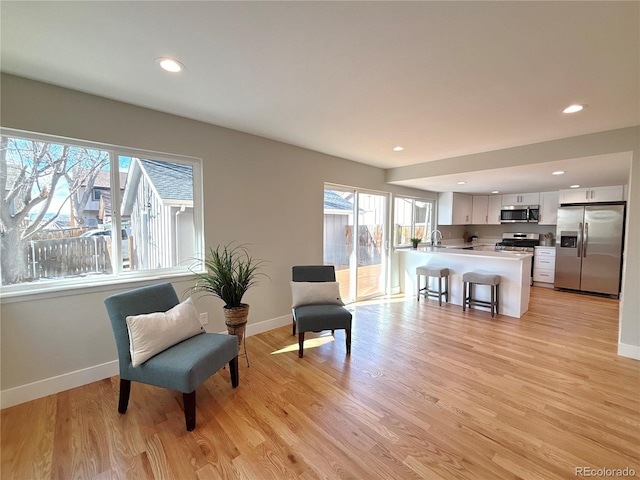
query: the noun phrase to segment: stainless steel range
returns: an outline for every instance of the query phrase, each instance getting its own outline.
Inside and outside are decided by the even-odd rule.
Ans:
[[[536,252],[534,247],[539,245],[540,241],[540,235],[536,233],[511,233],[503,233],[502,238],[502,242],[496,243],[496,250],[501,251],[508,251],[532,253]]]
[[[497,243],[495,249],[499,251],[518,253],[518,252],[535,254],[535,246],[540,245],[540,235],[536,233],[515,233],[511,232],[509,233],[503,233],[502,238],[502,242]],[[532,256],[531,269],[530,285],[533,285],[533,277],[534,259]]]

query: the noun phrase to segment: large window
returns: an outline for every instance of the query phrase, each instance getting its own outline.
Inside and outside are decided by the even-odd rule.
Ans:
[[[394,206],[394,246],[405,246],[411,244],[410,238],[420,238],[428,242],[428,237],[434,226],[434,201],[422,199],[405,197],[395,197]]]
[[[1,294],[22,293],[78,284],[90,284],[116,279],[129,279],[161,274],[188,272],[195,259],[202,256],[202,203],[200,174],[201,164],[200,160],[78,141],[2,130],[0,151],[0,193],[3,199],[0,211]]]

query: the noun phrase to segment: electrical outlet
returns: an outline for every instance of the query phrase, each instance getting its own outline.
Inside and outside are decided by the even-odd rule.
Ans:
[[[208,323],[208,313],[206,312],[199,314],[200,323],[203,325],[207,325]]]

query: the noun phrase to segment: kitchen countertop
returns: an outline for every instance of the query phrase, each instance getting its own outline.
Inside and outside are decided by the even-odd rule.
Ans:
[[[484,257],[498,258],[510,260],[521,260],[526,257],[532,257],[531,253],[522,252],[487,250],[473,250],[468,247],[480,247],[484,245],[469,243],[467,244],[458,245],[432,246],[419,246],[416,250],[410,247],[406,248],[398,248],[397,251],[419,253],[440,253],[448,255],[460,255]]]

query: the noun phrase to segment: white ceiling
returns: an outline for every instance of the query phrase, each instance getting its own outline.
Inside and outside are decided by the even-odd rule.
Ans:
[[[573,185],[583,186],[622,185],[627,183],[630,175],[631,155],[630,151],[614,154],[593,156],[504,168],[491,169],[471,172],[395,181],[390,183],[438,192],[454,191],[468,194],[487,195],[497,190],[501,193],[520,193],[554,191],[568,188]],[[564,175],[552,175],[557,171],[564,171]],[[457,183],[462,181],[466,182],[463,186]]]
[[[392,168],[640,124],[640,3],[636,2],[213,2],[58,2],[1,1],[0,66],[2,71],[263,136],[375,166]],[[498,172],[486,172],[498,189],[515,191],[513,185],[521,177],[528,190],[553,190],[556,185],[533,189],[529,180],[542,175],[541,167],[521,167]],[[565,170],[588,164],[589,172],[602,184],[608,178],[628,177],[628,161],[593,161],[574,164],[567,164]],[[171,55],[186,65],[186,70],[174,76],[158,69],[155,58]],[[442,191],[442,184],[455,179],[445,177],[404,182],[414,187]],[[572,102],[589,104],[582,113],[567,116],[560,111]],[[396,144],[406,147],[401,153],[391,151]]]

